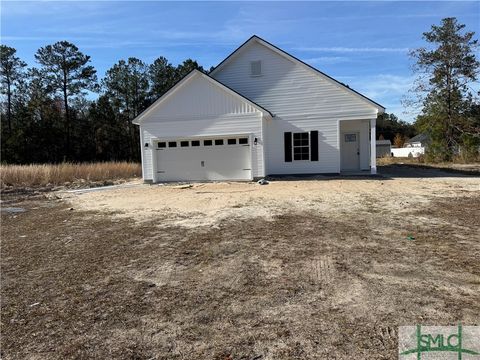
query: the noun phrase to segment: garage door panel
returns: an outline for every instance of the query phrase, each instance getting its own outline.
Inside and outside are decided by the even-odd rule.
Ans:
[[[201,180],[247,180],[251,179],[251,162],[250,149],[249,145],[213,145],[212,146],[165,148],[157,150],[157,170],[158,174],[157,178],[161,181],[178,181]],[[226,144],[226,138],[224,142]]]

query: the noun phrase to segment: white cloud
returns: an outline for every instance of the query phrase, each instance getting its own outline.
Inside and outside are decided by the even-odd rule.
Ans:
[[[308,64],[321,64],[323,65],[328,64],[332,64],[343,63],[351,61],[352,60],[348,57],[340,56],[320,56],[322,57],[307,58],[302,60]]]
[[[357,84],[365,88],[364,92],[368,96],[377,97],[381,96],[390,95],[402,95],[407,94],[408,90],[412,88],[415,77],[413,76],[403,76],[387,74],[379,74],[381,75],[376,75],[369,78],[363,78],[361,82]]]
[[[111,15],[115,10],[109,1],[54,1],[38,0],[36,1],[2,1],[2,17],[9,18],[17,16],[37,16],[42,15],[46,16],[51,15],[57,15],[61,14],[71,19],[74,18],[87,17],[92,15],[96,15],[107,10]]]
[[[43,41],[54,40],[58,40],[58,37],[54,37],[36,36],[11,36],[7,35],[1,37],[3,41]]]
[[[359,77],[349,77],[348,81],[348,85],[361,93],[386,107],[388,113],[394,113],[402,119],[408,121],[413,121],[417,114],[411,110],[404,108],[401,102],[403,97],[407,95],[408,91],[412,88],[415,77],[410,75],[408,76],[404,76],[389,74],[380,74],[378,75]]]
[[[294,49],[299,51],[322,52],[330,52],[351,53],[370,52],[393,53],[407,53],[409,50],[409,48],[400,48],[378,47],[298,47]]]

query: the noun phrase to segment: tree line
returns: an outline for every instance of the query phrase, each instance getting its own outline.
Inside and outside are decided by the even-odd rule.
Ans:
[[[17,55],[15,48],[0,45],[0,69],[2,101],[1,106],[1,161],[9,163],[35,163],[73,161],[140,160],[140,148],[138,131],[131,121],[185,75],[194,69],[204,70],[196,61],[189,59],[175,67],[164,57],[159,57],[150,65],[135,57],[119,61],[110,68],[102,79],[98,80],[96,71],[90,63],[90,57],[81,52],[75,45],[66,41],[61,41],[41,48],[34,54],[38,66],[29,68]],[[480,93],[473,85],[478,83],[480,63],[476,57],[478,42],[474,37],[474,32],[469,31],[454,18],[444,18],[440,25],[432,25],[431,30],[422,34],[427,46],[413,50],[410,55],[414,62],[414,71],[417,76],[415,86],[405,101],[406,107],[415,107],[421,111],[413,125],[402,121],[393,114],[380,114],[377,123],[377,133],[381,138],[389,139],[399,147],[407,139],[418,133],[425,133],[431,141],[427,149],[428,160],[441,161],[450,160],[459,155],[466,159],[478,159],[480,143]],[[88,92],[98,94],[97,100],[88,100]]]
[[[401,120],[394,114],[390,113],[384,113],[377,116],[376,129],[378,140],[390,140],[392,145],[394,145],[398,147],[402,147],[406,141],[416,135],[417,131],[414,124]]]
[[[84,54],[72,43],[63,41],[37,49],[35,56],[38,67],[27,68],[26,63],[16,56],[16,49],[0,45],[1,59],[2,94],[6,97],[2,103],[1,142],[1,158],[4,163],[33,163],[73,161],[140,160],[138,130],[130,121],[193,69],[204,70],[196,61],[189,59],[175,67],[164,57],[158,57],[151,65],[133,57],[119,61],[108,70],[102,80],[98,81],[96,71],[90,63],[90,57]],[[392,140],[401,133],[401,138],[409,138],[415,134],[414,126],[398,119],[394,114],[381,114],[378,120],[378,133],[383,138]],[[86,100],[88,92],[100,93],[96,100]]]
[[[16,55],[16,49],[0,44],[0,63],[1,91],[3,98],[1,112],[1,162],[14,163],[56,163],[66,161],[92,161],[125,160],[139,161],[140,157],[140,148],[138,131],[131,121],[154,101],[193,69],[204,70],[195,60],[187,59],[177,66],[172,65],[166,58],[161,56],[150,64],[134,57],[119,61],[110,68],[102,79],[98,79],[96,69],[90,64],[91,59],[70,42],[61,41],[41,48],[35,53],[35,59],[38,66],[30,67]],[[88,100],[88,93],[98,94],[97,100]]]

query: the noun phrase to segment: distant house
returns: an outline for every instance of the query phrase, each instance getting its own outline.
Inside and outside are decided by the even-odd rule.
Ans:
[[[365,170],[376,173],[376,120],[378,115],[384,113],[386,108],[257,36],[252,36],[208,74],[195,70],[191,72],[135,119],[133,123],[139,125],[140,131],[143,180],[148,182],[204,180],[249,180],[269,175],[288,174],[310,174]]]
[[[404,147],[426,147],[429,141],[429,138],[427,134],[426,133],[422,133],[417,135],[405,142]]]
[[[376,143],[376,157],[379,158],[387,156],[391,156],[391,141],[389,140],[377,140]]]
[[[391,151],[393,157],[418,157],[425,154],[425,150],[428,145],[429,139],[428,135],[424,133],[417,135],[405,142],[404,146],[401,148],[392,148]]]

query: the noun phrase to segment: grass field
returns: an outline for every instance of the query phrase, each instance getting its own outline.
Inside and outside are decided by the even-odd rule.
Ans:
[[[383,166],[396,165],[432,169],[440,169],[445,171],[463,173],[476,175],[480,175],[480,162],[460,162],[462,161],[448,162],[432,163],[424,161],[423,158],[408,158],[388,157],[385,157],[377,159],[377,166]]]
[[[274,181],[265,186],[248,183],[195,184],[191,187],[170,185],[152,186],[136,183],[127,187],[81,193],[54,192],[35,195],[8,194],[2,198],[2,317],[1,359],[212,359],[216,360],[251,359],[263,360],[284,359],[397,359],[397,329],[399,325],[426,324],[477,324],[480,317],[480,239],[478,234],[480,205],[480,178],[425,169],[392,168],[384,178]]]
[[[0,184],[1,188],[9,187],[18,188],[34,187],[55,186],[76,183],[80,182],[84,184],[97,182],[112,181],[122,179],[128,179],[141,176],[141,165],[138,163],[126,162],[102,162],[98,163],[78,163],[44,164],[22,165],[0,165]]]

